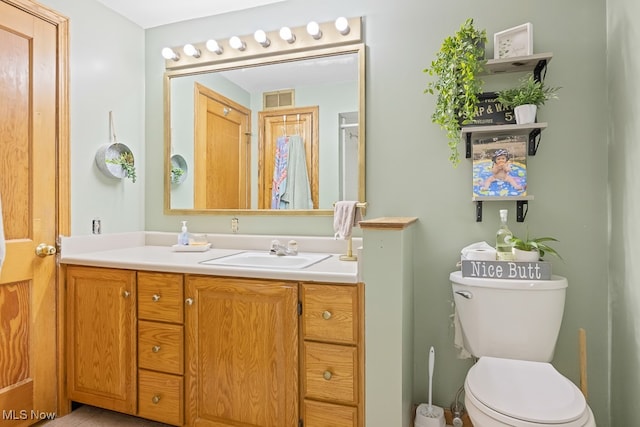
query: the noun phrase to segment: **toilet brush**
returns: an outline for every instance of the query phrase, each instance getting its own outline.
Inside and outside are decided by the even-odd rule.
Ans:
[[[435,359],[435,351],[433,346],[429,350],[428,369],[428,404],[420,404],[416,412],[416,418],[414,423],[414,427],[445,427],[444,410],[441,408],[432,404],[432,387]]]
[[[435,419],[435,416],[432,404],[432,393],[433,373],[435,362],[435,351],[432,345],[429,352],[428,367],[428,403],[427,416]]]

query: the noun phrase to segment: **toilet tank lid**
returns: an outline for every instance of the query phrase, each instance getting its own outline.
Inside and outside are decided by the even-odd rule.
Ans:
[[[568,282],[566,278],[561,276],[552,275],[550,280],[522,280],[500,279],[493,279],[473,277],[463,277],[461,271],[455,271],[450,274],[450,280],[452,283],[470,286],[481,287],[506,289],[541,290],[568,288]]]
[[[475,398],[491,409],[512,418],[540,424],[555,424],[568,423],[581,417],[586,410],[586,401],[580,391],[572,382],[562,375],[549,363],[496,358],[490,357],[481,357],[475,365],[469,370],[466,381],[467,385],[466,392],[472,393]]]

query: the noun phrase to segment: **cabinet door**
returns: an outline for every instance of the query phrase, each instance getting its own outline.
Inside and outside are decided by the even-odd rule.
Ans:
[[[297,284],[285,282],[219,278],[200,276],[187,276],[186,296],[188,305],[185,310],[186,352],[186,385],[187,425],[217,426],[298,427],[298,341]]]
[[[136,283],[134,271],[70,266],[67,270],[67,293],[66,297],[67,333],[67,378],[68,396],[72,400],[134,415],[136,409],[136,337],[135,330],[136,320],[135,309]]]

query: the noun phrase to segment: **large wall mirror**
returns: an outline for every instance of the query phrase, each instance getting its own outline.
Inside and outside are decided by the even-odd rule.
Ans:
[[[167,70],[165,76],[165,210],[169,214],[198,213],[292,215],[332,215],[334,203],[339,200],[365,200],[364,127],[364,79],[365,73],[364,46],[361,42],[318,49],[300,49],[284,53],[246,59],[241,58],[203,66],[196,63]]]

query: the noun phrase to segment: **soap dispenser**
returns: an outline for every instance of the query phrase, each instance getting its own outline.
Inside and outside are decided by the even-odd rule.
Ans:
[[[188,245],[189,243],[189,236],[187,228],[187,221],[182,221],[182,226],[180,234],[178,236],[178,244],[181,245]]]

